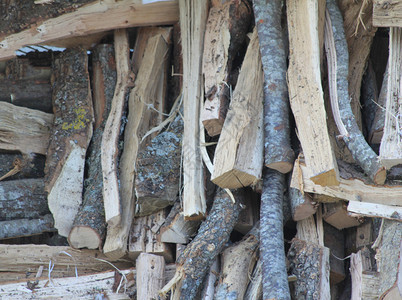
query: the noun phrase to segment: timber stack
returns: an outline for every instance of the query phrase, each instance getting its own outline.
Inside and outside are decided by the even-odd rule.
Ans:
[[[78,0],[71,1],[19,0],[0,2],[0,144],[0,299],[42,298],[123,299],[402,299],[402,1],[364,0],[132,0],[110,1]]]

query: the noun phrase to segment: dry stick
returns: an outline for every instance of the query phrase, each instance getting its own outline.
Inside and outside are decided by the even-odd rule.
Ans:
[[[293,168],[294,153],[290,145],[289,108],[286,75],[286,60],[285,49],[282,32],[281,23],[283,0],[268,1],[262,0],[254,0],[253,4],[259,39],[261,56],[264,74],[264,122],[265,144],[265,165],[282,173],[288,173]]]
[[[205,276],[209,270],[214,261],[216,256],[221,252],[224,246],[229,239],[231,233],[238,219],[241,208],[241,197],[243,196],[240,191],[235,194],[236,201],[235,204],[224,190],[220,189],[217,193],[214,199],[214,203],[206,219],[201,225],[197,235],[193,240],[186,248],[177,260],[177,266],[176,273],[173,279],[161,290],[161,294],[165,295],[172,287],[174,290],[172,299],[194,299],[197,294]]]
[[[335,1],[327,0],[327,6],[325,32],[325,48],[327,56],[329,85],[331,101],[331,105],[335,121],[341,136],[345,142],[354,159],[362,168],[369,177],[377,184],[384,184],[386,177],[386,171],[384,167],[379,164],[377,156],[367,143],[364,138],[357,124],[350,106],[349,96],[347,87],[348,85],[348,51],[343,26],[342,16]]]
[[[261,238],[260,247],[260,258],[263,265],[262,269],[263,279],[263,299],[290,299],[290,293],[288,283],[287,269],[286,269],[284,245],[282,208],[283,196],[285,181],[284,175],[275,170],[269,169],[265,169],[263,175],[263,189],[261,197],[260,226],[260,234]]]

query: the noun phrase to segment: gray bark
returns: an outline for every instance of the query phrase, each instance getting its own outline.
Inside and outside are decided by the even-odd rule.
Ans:
[[[19,219],[8,221],[0,221],[0,239],[5,239],[36,235],[41,234],[45,232],[52,231],[57,231],[53,227],[54,223],[52,215],[49,214],[44,216],[37,219]]]

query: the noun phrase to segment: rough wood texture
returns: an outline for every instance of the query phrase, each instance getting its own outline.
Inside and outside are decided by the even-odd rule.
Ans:
[[[0,221],[0,239],[6,239],[19,237],[36,235],[51,231],[55,231],[53,224],[53,218],[51,214],[49,214],[44,216],[37,219],[19,219],[8,221]]]
[[[86,164],[87,174],[84,184],[84,189],[83,202],[74,220],[73,227],[68,237],[69,244],[75,248],[82,248],[95,249],[101,247],[106,228],[102,189],[103,191],[103,179],[101,165],[101,145],[102,137],[107,119],[110,111],[116,80],[116,64],[114,58],[114,50],[113,45],[107,44],[101,44],[94,49],[92,58],[93,78],[92,83],[95,118],[94,133],[88,151]]]
[[[292,51],[290,52],[288,73],[289,93],[291,108],[295,117],[299,137],[303,150],[307,165],[311,171],[311,180],[317,184],[324,186],[331,186],[338,185],[338,171],[333,150],[330,141],[328,133],[321,81],[320,64],[319,34],[318,31],[318,4],[314,1],[307,0],[303,1],[291,0],[287,0],[287,15],[289,35],[289,46]]]
[[[402,28],[390,28],[389,60],[388,83],[387,89],[386,108],[384,130],[383,136],[381,140],[380,153],[380,162],[388,169],[394,166],[402,163],[402,114],[402,88],[401,84],[402,78]]]
[[[101,160],[103,179],[103,196],[105,211],[105,221],[112,226],[116,226],[120,224],[121,220],[121,212],[122,212],[117,171],[118,146],[121,123],[126,94],[131,83],[129,63],[129,47],[128,34],[126,30],[114,30],[114,37],[115,55],[117,78],[112,104],[108,118],[105,125],[104,132],[102,136],[101,149]]]
[[[234,193],[236,201],[234,204],[228,194],[224,190],[220,189],[215,196],[213,205],[206,219],[201,225],[197,235],[186,248],[176,261],[177,267],[175,277],[164,287],[163,291],[166,292],[175,285],[173,293],[173,299],[192,299],[196,296],[205,276],[216,257],[222,250],[229,238],[239,215],[243,196],[241,191]]]
[[[215,152],[214,161],[214,167],[211,179],[214,183],[223,188],[238,188],[248,186],[256,183],[261,177],[263,162],[263,109],[262,105],[263,97],[263,76],[258,40],[258,35],[255,28],[252,36],[241,68],[236,86]]]
[[[0,153],[0,176],[1,180],[12,180],[34,178],[43,178],[44,174],[45,156],[41,155],[26,155],[7,153]],[[7,176],[6,179],[2,177]]]
[[[261,300],[263,299],[262,288],[262,263],[260,259],[258,259],[258,260],[253,271],[252,275],[250,279],[250,282],[247,288],[246,292],[244,296],[244,300],[257,300],[255,299]]]
[[[347,208],[348,212],[354,215],[372,217],[391,219],[397,221],[402,221],[402,206],[397,206],[385,205],[370,203],[366,203],[355,201],[350,201]]]
[[[385,0],[375,0],[373,6],[373,25],[379,27],[402,27],[402,0],[391,0],[393,1]]]
[[[339,201],[335,203],[324,203],[323,206],[324,209],[323,214],[323,219],[329,224],[333,226],[339,230],[346,228],[357,226],[361,224],[358,219],[349,215],[347,211],[347,205],[344,201]]]
[[[220,134],[226,115],[230,100],[229,89],[231,82],[230,74],[232,70],[233,61],[236,57],[245,39],[251,19],[251,10],[247,2],[243,1],[213,1],[209,12],[204,41],[203,63],[202,70],[204,75],[206,100],[201,115],[201,120],[210,137]]]
[[[173,204],[177,197],[179,190],[180,173],[181,155],[181,147],[183,128],[183,121],[181,116],[177,116],[169,126],[167,130],[159,134],[154,138],[138,153],[136,167],[135,190],[135,195],[137,200],[136,215],[141,216],[152,214],[165,207]]]
[[[384,184],[386,177],[386,171],[382,165],[378,162],[378,158],[375,152],[369,146],[361,132],[351,108],[349,93],[345,87],[348,86],[348,60],[349,62],[348,51],[342,21],[342,16],[337,5],[335,0],[327,0],[327,8],[325,32],[325,46],[328,63],[329,85],[331,101],[331,105],[335,121],[341,136],[351,153],[354,159],[362,168],[369,177],[377,184]]]
[[[311,194],[303,193],[297,189],[290,187],[289,190],[289,194],[290,206],[292,218],[295,221],[299,221],[308,217],[312,215],[316,212],[317,208],[313,201]]]
[[[203,289],[201,293],[201,299],[206,300],[212,300],[214,299],[215,289],[217,282],[219,274],[219,265],[220,260],[217,256],[215,260],[213,263],[205,280],[205,284]]]
[[[294,285],[294,293],[292,296],[296,299],[313,299],[317,300],[322,299],[331,299],[330,295],[329,278],[329,249],[318,245],[294,238],[293,240],[287,256],[289,261],[291,274],[292,274],[297,276],[297,280]]]
[[[165,274],[165,259],[161,256],[145,253],[141,253],[136,262],[136,269],[137,273],[136,279],[137,295],[137,299],[158,299],[158,291],[162,288],[164,284]]]
[[[285,262],[285,257],[282,214],[283,196],[285,184],[285,179],[283,174],[275,170],[269,169],[265,169],[263,175],[263,189],[261,197],[260,226],[260,234],[261,238],[260,245],[260,258],[262,262],[262,267],[263,277],[262,282],[264,299],[290,299],[290,295],[287,277],[287,272]]]
[[[16,180],[0,182],[0,220],[3,221],[17,219],[22,219],[26,218],[31,219],[36,219],[41,216],[49,213],[49,209],[47,203],[47,195],[44,189],[44,183],[43,179],[23,179],[19,180]]]
[[[45,168],[45,188],[48,193],[48,199],[49,207],[54,217],[55,225],[61,235],[67,237],[71,229],[74,218],[82,201],[83,180],[86,151],[92,136],[93,109],[88,70],[88,59],[86,50],[79,48],[66,50],[53,61],[53,75],[54,79],[52,100],[55,114],[51,138],[47,152],[47,156]]]
[[[200,127],[198,122],[200,113],[200,107],[202,99],[202,80],[201,76],[202,58],[202,51],[204,43],[204,35],[208,10],[208,1],[204,0],[179,0],[180,15],[181,35],[183,59],[183,105],[184,121],[183,144],[183,213],[185,218],[203,218],[206,211],[206,207],[204,191],[203,168],[199,142]]]
[[[343,17],[343,25],[345,33],[345,38],[347,42],[349,56],[347,81],[349,82],[348,88],[351,108],[357,124],[362,129],[362,123],[360,97],[361,85],[364,72],[366,68],[374,36],[377,30],[377,28],[373,26],[372,21],[373,16],[372,11],[372,1],[357,1],[341,0],[337,2]]]
[[[38,110],[20,107],[6,102],[0,102],[0,149],[11,150],[17,150],[25,154],[33,153],[46,154],[49,139],[53,120],[53,114],[45,113]]]
[[[265,163],[267,167],[275,169],[283,173],[289,173],[293,167],[294,153],[290,145],[289,107],[286,76],[286,55],[284,39],[281,23],[283,0],[269,1],[254,0],[253,4],[256,24],[258,32],[264,77],[264,129]]]
[[[229,298],[238,299],[242,299],[245,293],[250,280],[249,275],[249,270],[252,270],[256,261],[254,260],[259,243],[259,224],[251,230],[241,241],[225,249],[222,254],[221,280],[216,288],[215,297],[214,299],[220,300]]]
[[[125,28],[137,26],[155,25],[172,24],[178,21],[178,0],[166,1],[161,1],[157,3],[148,4],[144,4],[139,0],[124,0],[118,2],[102,1],[104,2],[94,1],[90,4],[80,8],[74,12],[54,18],[45,18],[46,20],[36,23],[35,20],[29,28],[23,31],[6,36],[3,34],[0,44],[1,53],[0,59],[7,59],[15,56],[15,51],[27,45],[32,45],[51,42],[60,46],[65,46],[67,38],[80,37],[99,32],[120,28]],[[85,43],[85,37],[80,42]],[[32,15],[28,11],[26,15]]]

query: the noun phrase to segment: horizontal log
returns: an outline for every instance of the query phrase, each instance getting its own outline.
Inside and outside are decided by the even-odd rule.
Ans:
[[[367,203],[355,201],[349,201],[347,209],[348,212],[354,215],[372,217],[383,218],[390,219],[402,222],[402,206],[395,206],[387,205],[372,203]]]
[[[373,25],[379,27],[402,27],[402,0],[391,0],[393,1],[385,0],[374,0],[373,7]]]
[[[1,180],[12,180],[34,178],[40,178],[44,177],[45,156],[41,155],[24,155],[13,153],[0,153],[0,177],[5,177]]]
[[[6,239],[19,237],[36,235],[41,234],[45,232],[55,231],[57,230],[53,227],[54,223],[52,215],[50,214],[44,216],[37,219],[19,219],[8,221],[0,221],[0,239]]]
[[[178,4],[178,0],[164,1],[158,1],[157,3],[145,4],[140,0],[124,0],[119,2],[109,1],[93,1],[92,3],[82,7],[73,12],[33,24],[27,29],[18,33],[12,34],[5,37],[0,41],[0,60],[8,59],[16,55],[15,51],[27,45],[34,45],[52,42],[74,37],[83,36],[103,31],[120,28],[136,27],[140,26],[173,24],[178,21],[179,17]],[[58,45],[63,47],[63,43],[59,42]]]

